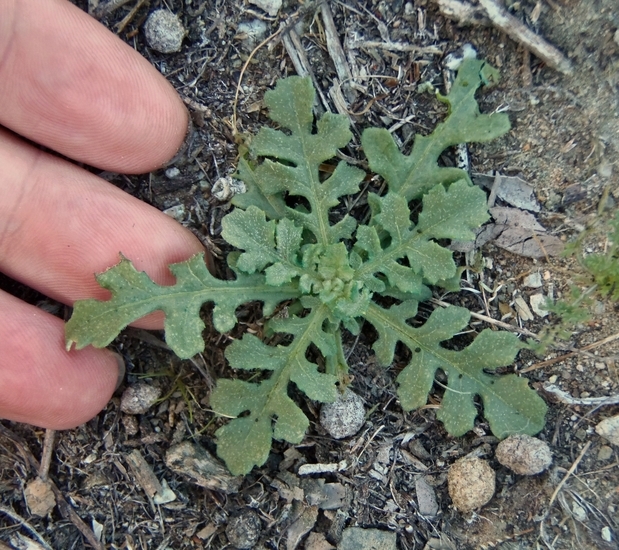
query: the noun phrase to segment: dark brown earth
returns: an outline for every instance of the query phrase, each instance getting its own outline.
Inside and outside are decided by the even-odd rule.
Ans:
[[[353,390],[364,398],[369,416],[360,433],[346,440],[333,441],[318,424],[319,407],[301,397],[312,426],[300,446],[275,443],[269,461],[244,478],[237,493],[203,488],[165,467],[167,449],[186,439],[214,452],[213,433],[223,423],[209,410],[209,392],[216,378],[227,375],[223,351],[230,338],[206,330],[207,352],[191,361],[181,361],[163,348],[162,335],[130,329],[111,346],[128,362],[125,388],[141,380],[160,388],[163,399],[143,414],[132,417],[120,411],[120,398],[116,396],[99,416],[79,428],[57,434],[49,474],[58,489],[58,506],[42,519],[29,514],[23,488],[37,476],[33,460],[40,460],[45,431],[5,421],[0,436],[0,541],[15,548],[40,548],[22,540],[40,538],[56,549],[91,548],[68,512],[69,507],[83,520],[85,531],[100,529],[101,548],[140,549],[229,548],[250,527],[259,537],[254,548],[330,548],[338,544],[342,529],[353,526],[396,532],[398,548],[613,549],[619,539],[619,465],[617,448],[595,433],[595,424],[619,412],[618,406],[595,407],[565,404],[541,390],[549,380],[576,398],[618,395],[619,339],[533,370],[525,374],[550,405],[545,429],[537,436],[550,445],[554,462],[548,471],[536,476],[515,475],[493,458],[497,442],[481,417],[476,430],[461,438],[451,438],[434,416],[442,391],[438,385],[427,408],[404,414],[396,399],[394,378],[406,362],[402,356],[387,370],[376,364],[370,352],[373,335],[369,331],[348,340]],[[567,55],[575,67],[570,77],[551,69],[498,30],[482,26],[461,27],[444,17],[432,0],[329,2],[341,43],[353,38],[437,48],[447,55],[468,42],[501,72],[501,84],[478,99],[484,112],[500,108],[509,114],[513,128],[509,134],[489,144],[470,146],[472,171],[518,175],[531,184],[543,208],[535,217],[552,233],[569,242],[588,228],[583,244],[588,252],[604,250],[604,220],[613,214],[619,194],[619,6],[616,0],[509,0],[510,12]],[[296,72],[279,36],[256,52],[244,73],[236,111],[239,135],[233,131],[233,104],[242,67],[254,46],[238,29],[241,22],[262,20],[268,36],[284,26],[283,36],[294,24],[320,89],[326,98],[337,74],[327,49],[323,23],[315,2],[285,2],[275,18],[244,1],[137,2],[132,0],[100,20],[150,60],[179,91],[191,113],[195,129],[188,146],[172,164],[181,174],[171,179],[161,170],[145,176],[103,175],[115,185],[163,210],[183,204],[182,223],[197,233],[220,260],[229,249],[220,236],[222,218],[231,206],[209,194],[213,183],[236,169],[237,143],[267,121],[261,97],[277,80]],[[446,109],[428,93],[417,94],[418,84],[429,81],[442,90],[441,54],[359,47],[354,61],[365,76],[349,109],[355,139],[346,154],[364,163],[358,140],[364,127],[401,125],[394,133],[408,152],[414,133],[429,134]],[[437,297],[499,320],[517,299],[539,291],[523,286],[525,276],[540,271],[544,292],[561,298],[578,279],[579,267],[573,258],[524,258],[489,243],[481,251],[485,267],[481,273],[470,272],[466,286],[478,291]],[[472,452],[488,460],[497,473],[496,496],[479,511],[463,514],[454,509],[447,491],[447,472],[453,461]],[[523,350],[514,369],[518,371],[619,334],[618,304],[596,298],[591,319],[576,328],[572,337],[541,358]],[[188,32],[180,53],[160,54],[146,46],[142,25],[150,12],[166,5],[179,16]],[[352,466],[339,472],[313,475],[346,490],[338,510],[312,509],[311,491],[298,474],[300,465],[337,463],[345,458]],[[129,455],[137,449],[160,482],[165,481],[176,495],[174,503],[155,504],[131,467]],[[420,477],[436,496],[439,511],[432,517],[420,513]],[[537,318],[524,322],[514,315],[505,319],[537,334],[550,320]],[[241,330],[261,327],[255,309],[240,311]],[[31,292],[3,279],[1,285],[34,302]],[[301,515],[310,533],[297,539],[292,524]],[[551,501],[555,489],[578,459],[577,467]],[[224,262],[217,263],[218,276],[226,277]],[[369,188],[378,191],[381,181],[374,177]],[[486,325],[475,320],[471,327],[478,331]],[[118,24],[134,9],[133,15],[119,29]]]

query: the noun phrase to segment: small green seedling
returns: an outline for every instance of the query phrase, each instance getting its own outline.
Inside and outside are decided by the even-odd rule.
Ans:
[[[606,298],[615,302],[619,300],[619,209],[611,220],[607,221],[597,219],[593,227],[582,233],[580,237],[566,247],[564,256],[575,256],[582,269],[581,273],[576,273],[577,284],[571,284],[568,295],[554,303],[549,299],[545,308],[556,316],[556,321],[539,332],[540,342],[529,341],[528,348],[540,355],[545,355],[556,342],[569,340],[577,330],[578,326],[589,321],[593,314],[593,306],[597,297]],[[596,225],[598,230],[607,235],[607,245],[603,252],[583,254],[583,240],[592,233]],[[583,285],[587,288],[583,291],[579,285]]]
[[[458,306],[435,310],[423,324],[416,316],[419,302],[431,297],[430,285],[453,289],[458,269],[446,245],[451,239],[472,240],[476,229],[488,219],[485,195],[461,169],[440,167],[437,160],[445,149],[458,143],[488,141],[509,131],[506,114],[481,114],[474,98],[476,89],[497,79],[497,72],[481,60],[468,59],[463,64],[448,96],[438,98],[449,106],[449,114],[430,136],[417,136],[410,156],[403,155],[387,130],[367,128],[361,139],[371,169],[383,177],[389,189],[385,195],[368,194],[371,217],[365,225],[347,215],[335,222],[332,211],[344,196],[358,193],[366,173],[341,161],[323,182],[318,169],[352,139],[347,117],[328,113],[315,122],[312,110],[315,94],[309,79],[294,77],[282,80],[264,96],[271,118],[281,129],[264,128],[250,141],[248,157],[241,159],[237,175],[247,185],[247,193],[234,197],[235,209],[223,219],[223,238],[238,250],[227,257],[236,279],[223,281],[209,274],[201,254],[170,267],[177,280],[175,286],[158,286],[123,257],[118,265],[97,276],[98,282],[113,293],[109,301],[79,301],[66,328],[67,345],[105,347],[131,322],[155,310],[164,311],[166,342],[183,359],[204,350],[200,309],[205,302],[213,302],[213,325],[223,334],[236,326],[235,308],[248,301],[262,301],[264,316],[271,316],[278,305],[288,305],[289,316],[276,315],[267,321],[267,332],[288,334],[287,345],[272,345],[248,333],[225,349],[231,368],[263,372],[260,382],[220,379],[210,399],[212,409],[233,419],[216,432],[218,453],[233,474],[244,474],[267,460],[273,438],[296,444],[301,442],[310,422],[288,393],[292,382],[313,401],[334,402],[345,384],[347,367],[341,338],[343,329],[357,335],[366,321],[378,333],[373,349],[380,364],[391,365],[398,341],[410,349],[411,360],[397,378],[399,401],[406,411],[424,406],[439,368],[449,380],[437,415],[451,435],[460,436],[473,428],[478,411],[474,398],[479,396],[493,433],[500,439],[514,433],[536,434],[543,427],[546,405],[520,376],[492,374],[495,368],[511,364],[521,346],[514,334],[486,329],[467,347],[458,352],[443,345],[468,326],[470,312]]]

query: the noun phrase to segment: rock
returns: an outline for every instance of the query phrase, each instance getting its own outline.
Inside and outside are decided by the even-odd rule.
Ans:
[[[434,489],[427,483],[425,476],[418,476],[415,480],[415,488],[419,512],[422,516],[429,517],[433,517],[438,514],[439,508]]]
[[[612,456],[613,452],[611,447],[606,445],[602,445],[598,451],[597,456],[597,460],[600,461],[605,461],[609,460]]]
[[[180,171],[177,167],[171,167],[165,170],[165,174],[168,179],[174,179],[180,176],[181,172]]]
[[[127,414],[143,414],[157,401],[161,394],[161,389],[152,385],[143,382],[139,382],[126,388],[122,395],[120,406],[121,411]]]
[[[269,15],[273,17],[276,16],[282,5],[282,0],[249,0],[250,3],[258,7],[264,11]]]
[[[530,295],[529,301],[532,309],[534,313],[540,317],[546,317],[549,313],[545,307],[547,299],[545,295],[541,293]]]
[[[350,497],[345,486],[339,483],[326,483],[324,478],[309,478],[300,480],[301,489],[303,489],[305,501],[310,505],[315,506],[324,510],[337,510],[345,507],[346,503],[350,501]]]
[[[606,439],[611,443],[615,445],[619,446],[619,415],[617,415],[606,419],[602,421],[597,425],[595,429],[598,434]]]
[[[226,528],[226,535],[230,544],[239,550],[247,550],[252,549],[259,539],[261,532],[261,522],[256,512],[251,509],[247,509],[243,513],[236,517],[230,519]]]
[[[304,536],[313,528],[316,523],[318,516],[318,508],[315,506],[306,506],[298,502],[293,504],[293,513],[295,518],[292,524],[286,529],[286,550],[295,550],[299,545]],[[296,513],[294,513],[296,507],[297,508]]]
[[[363,425],[365,421],[365,411],[362,399],[356,394],[347,388],[343,395],[339,395],[338,400],[332,403],[323,404],[321,408],[320,417],[320,422],[324,429],[335,439],[340,439],[351,436],[357,433]]]
[[[495,473],[485,460],[477,458],[469,458],[465,457],[456,461],[451,467],[448,473],[448,492],[456,508],[462,512],[469,512],[481,507],[490,501],[495,491]]]
[[[177,473],[188,478],[194,484],[212,490],[221,491],[227,493],[237,493],[243,478],[232,476],[224,466],[201,446],[187,441],[170,447],[166,454],[165,461],[168,468]]]
[[[523,281],[524,286],[532,288],[540,288],[542,285],[542,280],[540,272],[534,272],[525,277]]]
[[[338,550],[396,550],[396,533],[377,529],[367,529],[356,527],[349,527],[343,531],[341,542],[337,546]]]
[[[29,511],[32,515],[40,517],[45,517],[52,511],[56,504],[54,493],[50,482],[37,477],[37,478],[28,483],[24,491],[24,494]]]
[[[522,475],[534,475],[543,471],[549,467],[552,462],[552,455],[549,446],[544,442],[528,435],[519,434],[510,436],[498,444],[495,455],[498,461],[503,465],[509,468],[516,473]]]
[[[257,19],[251,21],[241,22],[237,28],[237,34],[242,36],[244,46],[248,49],[252,49],[255,45],[263,40],[266,35],[268,29],[267,24],[263,21]]]
[[[229,176],[218,178],[211,190],[211,194],[217,199],[222,202],[227,201],[237,194],[241,194],[246,192],[246,188],[244,182],[233,178]]]
[[[174,219],[179,222],[181,222],[185,219],[186,215],[186,209],[183,204],[179,204],[168,208],[162,211],[163,213]]]
[[[176,15],[166,9],[159,9],[150,14],[145,23],[144,30],[147,43],[153,49],[162,53],[171,53],[180,51],[183,40],[187,32]]]

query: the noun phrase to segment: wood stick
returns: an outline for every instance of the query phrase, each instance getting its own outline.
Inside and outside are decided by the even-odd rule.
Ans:
[[[484,8],[488,17],[494,25],[537,56],[549,66],[565,74],[571,74],[573,71],[573,66],[570,60],[566,57],[556,48],[537,35],[528,27],[515,17],[505,10],[499,0],[479,0],[479,4]]]

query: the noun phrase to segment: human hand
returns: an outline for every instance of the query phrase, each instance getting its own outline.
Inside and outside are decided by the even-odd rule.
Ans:
[[[151,171],[173,156],[184,139],[188,121],[186,110],[172,87],[146,60],[82,11],[65,0],[0,0],[0,126],[0,197],[0,271],[67,305],[87,297],[106,298],[106,293],[96,284],[93,275],[117,263],[120,251],[161,285],[174,282],[166,266],[203,250],[196,237],[164,214],[69,162],[38,150],[23,138],[41,144],[75,160],[112,171],[132,174]],[[118,383],[119,367],[116,356],[108,350],[65,351],[63,321],[0,290],[0,417],[55,429],[70,428],[90,419],[104,407]],[[162,328],[162,316],[144,321],[141,326]]]

